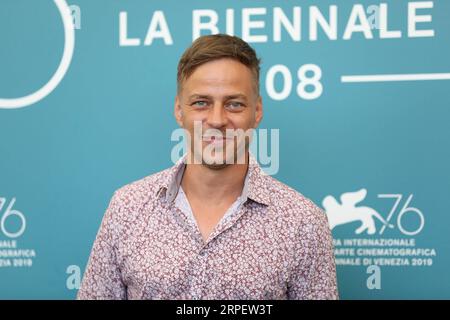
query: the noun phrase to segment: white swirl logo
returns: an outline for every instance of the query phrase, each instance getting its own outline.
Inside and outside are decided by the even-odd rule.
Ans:
[[[38,90],[28,95],[21,97],[4,99],[0,97],[0,108],[10,109],[26,107],[39,101],[52,92],[58,85],[67,71],[72,59],[75,42],[75,33],[69,6],[67,4],[65,0],[54,0],[55,3],[61,15],[63,23],[65,40],[62,58],[56,71],[50,80],[42,87]]]

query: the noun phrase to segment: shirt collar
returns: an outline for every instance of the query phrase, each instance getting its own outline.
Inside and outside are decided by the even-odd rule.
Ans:
[[[243,190],[241,196],[245,202],[245,200],[250,199],[261,204],[266,205],[270,205],[270,190],[268,189],[267,174],[262,169],[253,155],[249,151],[249,165],[244,184]],[[157,196],[164,195],[166,201],[171,202],[175,199],[179,188],[186,165],[186,160],[187,156],[186,154],[176,162],[175,165],[168,169],[168,170],[161,181],[159,188],[157,188]]]

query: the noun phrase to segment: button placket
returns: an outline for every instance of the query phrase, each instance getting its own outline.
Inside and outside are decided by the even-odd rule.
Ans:
[[[198,282],[198,296],[202,297],[204,292],[205,292],[206,286],[206,285],[205,281],[207,277],[206,278],[208,256],[207,245],[206,245],[204,246],[203,246],[198,254],[198,260],[199,264],[198,273],[199,271],[198,277],[199,281]]]

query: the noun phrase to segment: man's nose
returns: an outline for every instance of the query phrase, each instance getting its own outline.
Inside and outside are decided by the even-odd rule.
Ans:
[[[221,103],[215,103],[211,109],[209,110],[207,120],[208,125],[213,128],[220,128],[226,126],[227,122],[227,117],[226,112],[223,107]]]

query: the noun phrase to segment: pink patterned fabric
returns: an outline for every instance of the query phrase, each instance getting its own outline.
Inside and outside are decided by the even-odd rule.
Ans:
[[[183,159],[170,168],[124,186],[115,192],[107,209],[95,241],[77,298],[82,299],[338,299],[335,265],[331,235],[325,213],[306,197],[263,172],[251,155],[245,188],[247,199],[238,209],[222,219],[205,242],[193,220],[173,203],[176,195],[171,185],[179,186],[179,171],[184,168]]]

